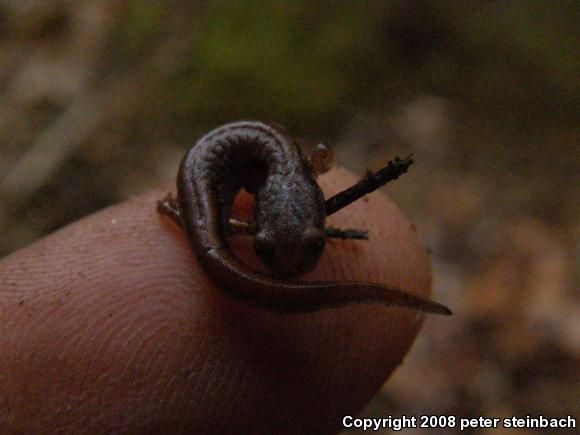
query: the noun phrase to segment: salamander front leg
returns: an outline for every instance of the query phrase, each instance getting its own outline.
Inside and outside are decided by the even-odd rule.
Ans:
[[[341,240],[351,239],[368,240],[368,232],[366,231],[355,229],[342,229],[330,227],[325,228],[325,237],[343,239]],[[229,235],[233,236],[238,235],[255,235],[256,231],[255,225],[253,223],[241,220],[230,218],[228,223]]]
[[[157,203],[157,210],[160,214],[168,217],[183,229],[184,226],[178,199],[173,196],[170,192],[166,197]],[[255,235],[255,227],[252,223],[245,221],[231,218],[228,222],[229,235]]]
[[[245,221],[232,218],[230,218],[228,222],[229,235],[253,235],[257,232],[254,224],[250,222]]]
[[[316,179],[318,176],[327,172],[332,168],[334,161],[333,153],[330,147],[324,144],[318,144],[315,148],[308,160],[308,163],[311,169],[312,175]]]
[[[330,227],[326,227],[325,230],[325,237],[330,238],[336,238],[344,240],[349,239],[368,240],[368,232],[363,230],[353,229],[342,229]]]

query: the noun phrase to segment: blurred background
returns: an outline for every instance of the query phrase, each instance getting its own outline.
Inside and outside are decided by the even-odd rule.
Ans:
[[[452,320],[430,317],[406,361],[361,415],[374,416],[429,414],[498,417],[521,416],[580,417],[580,286],[580,147],[578,143],[580,104],[580,2],[482,1],[259,1],[47,0],[0,0],[0,256],[6,255],[48,233],[94,211],[173,179],[184,150],[211,128],[236,119],[258,119],[282,124],[307,147],[320,141],[334,146],[337,162],[360,174],[383,165],[390,159],[413,152],[417,162],[407,175],[385,188],[416,225],[431,255],[435,281],[434,298],[451,306],[455,313]]]

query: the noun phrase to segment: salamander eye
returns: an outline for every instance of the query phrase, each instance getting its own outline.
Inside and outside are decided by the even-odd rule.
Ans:
[[[307,235],[305,239],[305,246],[307,246],[308,251],[314,253],[318,254],[318,253],[322,252],[325,246],[325,240],[324,236],[317,231],[316,233]]]
[[[258,234],[254,241],[254,249],[257,255],[263,258],[266,257],[272,257],[275,252],[275,245],[273,241],[269,239],[262,235]]]
[[[312,243],[312,250],[315,252],[320,252],[323,250],[325,246],[325,242],[324,238],[320,238],[318,239]]]

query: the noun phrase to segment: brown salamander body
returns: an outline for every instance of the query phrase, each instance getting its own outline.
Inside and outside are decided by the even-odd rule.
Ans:
[[[203,137],[188,151],[181,164],[177,181],[179,214],[196,256],[214,283],[223,289],[232,297],[275,312],[292,313],[303,313],[355,303],[374,302],[440,314],[450,314],[449,308],[400,289],[373,283],[359,282],[311,282],[305,283],[287,280],[312,270],[316,265],[325,246],[325,204],[323,195],[313,176],[311,166],[303,157],[297,144],[282,129],[259,122],[246,121],[228,124],[214,130]],[[243,187],[255,195],[254,221],[252,231],[255,235],[254,247],[258,256],[272,272],[273,276],[264,275],[252,270],[232,255],[227,242],[230,215],[235,195]]]

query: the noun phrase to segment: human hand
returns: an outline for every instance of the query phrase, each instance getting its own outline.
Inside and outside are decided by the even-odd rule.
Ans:
[[[156,201],[168,193],[167,189],[150,192],[83,219],[0,261],[0,433],[333,433],[341,429],[342,416],[357,414],[404,358],[419,328],[422,314],[406,309],[365,304],[301,315],[277,315],[230,299],[210,282],[192,254],[183,231],[155,212]],[[426,253],[409,223],[394,204],[379,192],[355,203],[328,219],[333,227],[369,229],[370,241],[330,241],[316,270],[305,276],[305,280],[362,280],[388,284],[429,296],[431,277]],[[327,197],[356,181],[345,170],[335,170],[319,179]],[[232,246],[243,260],[257,267],[257,260],[247,239],[235,238]],[[249,209],[247,197],[237,208]]]

